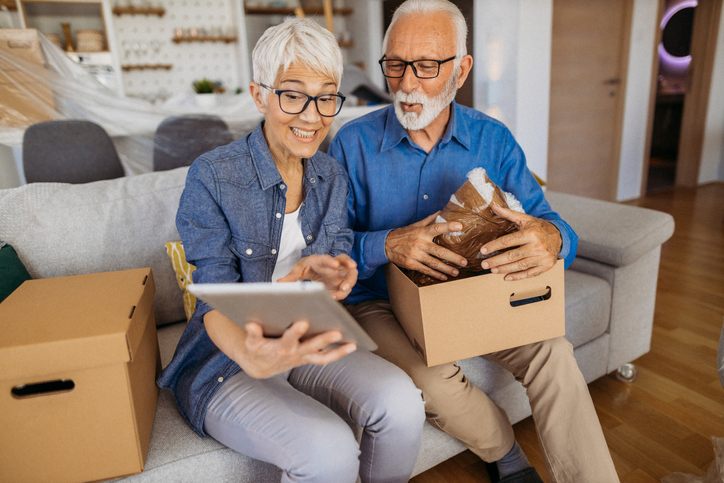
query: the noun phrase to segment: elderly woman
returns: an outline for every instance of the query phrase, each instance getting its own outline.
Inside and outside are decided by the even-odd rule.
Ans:
[[[189,262],[195,264],[194,282],[262,282],[313,279],[323,281],[338,300],[347,296],[357,279],[356,265],[348,256],[353,238],[346,217],[348,180],[337,160],[317,151],[344,99],[337,91],[342,73],[342,57],[334,37],[311,20],[290,20],[266,31],[253,50],[254,79],[249,90],[265,120],[248,136],[199,157],[190,168],[177,215],[177,224]],[[242,454],[273,463],[283,470],[282,481],[354,482],[359,474],[363,482],[408,481],[418,452],[424,416],[421,394],[401,370],[372,354],[346,344],[330,349],[342,337],[337,330],[302,339],[309,323],[298,320],[279,338],[265,338],[259,324],[250,323],[243,329],[217,311],[199,301],[169,366],[159,375],[159,386],[173,390],[179,407],[191,427],[201,436],[209,435]],[[360,445],[344,419],[350,419],[364,428]]]

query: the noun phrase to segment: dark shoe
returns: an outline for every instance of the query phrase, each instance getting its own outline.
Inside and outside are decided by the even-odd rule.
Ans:
[[[504,477],[497,482],[501,483],[543,483],[541,479],[536,471],[534,467],[530,467],[523,470]]]
[[[484,461],[486,470],[488,474],[491,483],[498,483],[500,480],[497,464],[495,462],[489,463]]]

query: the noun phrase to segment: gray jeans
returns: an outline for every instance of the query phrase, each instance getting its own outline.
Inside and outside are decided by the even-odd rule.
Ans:
[[[211,400],[204,423],[205,432],[227,446],[245,455],[274,464],[283,470],[282,482],[354,482],[359,474],[362,482],[405,482],[409,479],[418,454],[425,415],[421,393],[403,371],[375,355],[360,350],[326,366],[306,365],[267,379],[255,379],[241,372],[229,379]],[[352,420],[364,429],[359,446],[350,427],[343,418]]]

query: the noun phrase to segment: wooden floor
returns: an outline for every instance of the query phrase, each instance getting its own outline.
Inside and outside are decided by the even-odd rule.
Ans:
[[[715,457],[711,437],[724,437],[724,390],[719,380],[716,363],[718,343],[724,317],[724,182],[692,188],[676,188],[654,193],[628,204],[650,208],[673,214],[676,224],[675,233],[662,249],[651,349],[649,353],[634,361],[638,369],[638,378],[632,383],[621,382],[611,375],[600,378],[589,386],[621,483],[652,483],[673,472],[704,475]],[[466,451],[412,479],[413,483],[460,483],[489,481],[483,465],[470,451]],[[545,482],[549,482],[540,452],[532,419],[527,418],[514,426],[516,437]]]

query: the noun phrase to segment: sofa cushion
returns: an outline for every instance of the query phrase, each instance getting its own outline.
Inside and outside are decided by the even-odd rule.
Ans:
[[[608,328],[610,318],[612,289],[608,282],[598,277],[569,269],[565,271],[565,293],[566,337],[574,348],[578,347],[602,335]]]
[[[175,226],[175,218],[188,167],[172,170],[82,184],[34,183],[12,189],[0,190],[0,238],[13,245],[33,278],[44,278],[147,267],[152,268],[157,290],[154,303],[157,325],[185,319],[182,297],[175,275],[165,251],[164,242],[180,239]]]
[[[550,204],[575,231],[579,237],[578,256],[592,259],[615,266],[629,265],[670,238],[674,229],[674,221],[671,215],[659,211],[598,200],[562,193],[547,191],[546,197]]]

